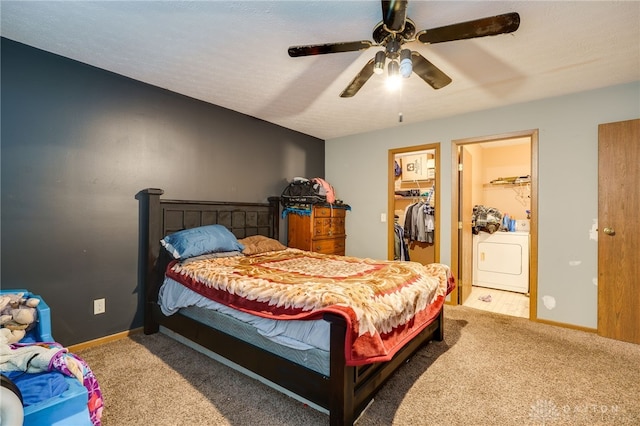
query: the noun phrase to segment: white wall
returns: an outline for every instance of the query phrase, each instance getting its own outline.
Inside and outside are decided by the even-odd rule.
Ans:
[[[498,208],[503,214],[508,214],[511,219],[526,219],[526,210],[531,210],[531,201],[528,197],[528,188],[524,186],[496,185],[490,185],[491,180],[507,177],[531,175],[531,147],[529,143],[496,147],[489,145],[481,149],[482,153],[477,162],[475,156],[472,157],[473,162],[472,171],[479,170],[481,182],[473,182],[480,185],[481,205]]]
[[[353,207],[347,218],[347,255],[385,259],[387,251],[387,223],[380,223],[380,214],[387,211],[388,149],[440,142],[441,215],[440,226],[440,261],[449,264],[451,259],[451,140],[500,134],[539,128],[538,285],[538,318],[582,327],[597,328],[597,243],[592,237],[591,231],[597,218],[597,164],[598,124],[640,118],[640,81],[631,83],[585,92],[414,124],[399,123],[395,128],[326,140],[325,175],[336,189],[338,196]]]

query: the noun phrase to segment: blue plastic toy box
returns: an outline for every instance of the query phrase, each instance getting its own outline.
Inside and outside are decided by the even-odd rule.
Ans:
[[[88,391],[77,379],[65,376],[65,380],[70,387],[59,396],[48,399],[24,408],[24,426],[40,426],[44,425],[59,426],[92,426],[87,405],[88,401]],[[36,298],[40,299],[37,309],[37,324],[19,343],[48,342],[55,342],[52,336],[50,309],[46,303],[39,295],[35,295],[24,289],[11,289],[9,290],[0,290],[0,294],[17,293],[24,293],[24,298]]]
[[[21,343],[46,342],[54,342],[51,329],[50,308],[46,303],[39,295],[35,295],[24,289],[18,289],[14,290],[0,290],[0,295],[5,294],[12,294],[23,293],[25,298],[38,298],[40,301],[37,307],[37,320],[36,327],[29,331],[21,341]]]

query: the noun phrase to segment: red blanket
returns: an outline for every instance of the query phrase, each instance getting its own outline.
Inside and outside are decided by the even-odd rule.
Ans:
[[[293,249],[255,255],[217,258],[185,263],[174,262],[169,265],[167,276],[208,298],[245,312],[272,319],[320,319],[325,312],[337,313],[346,319],[349,329],[346,336],[345,353],[348,366],[390,360],[399,349],[427,326],[439,313],[446,296],[453,288],[453,278],[448,267],[441,264],[424,265],[414,262],[379,261],[352,257],[326,255]]]

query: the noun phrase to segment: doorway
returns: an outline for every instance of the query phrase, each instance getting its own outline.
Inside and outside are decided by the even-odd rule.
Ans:
[[[474,287],[474,268],[479,276],[481,269],[485,280],[485,271],[477,265],[480,259],[474,251],[474,245],[478,249],[479,243],[488,243],[482,235],[474,235],[472,220],[474,205],[479,204],[477,196],[472,196],[474,189],[476,194],[483,192],[482,199],[491,204],[495,198],[491,193],[505,191],[502,196],[508,193],[516,201],[520,202],[517,208],[507,204],[510,215],[517,220],[517,226],[522,226],[522,232],[504,233],[496,234],[497,238],[505,236],[516,238],[523,234],[528,236],[527,256],[523,255],[520,261],[523,267],[527,267],[527,275],[520,273],[516,277],[518,281],[526,280],[524,284],[511,282],[511,276],[507,277],[509,281],[501,284],[511,291],[522,292],[522,284],[528,291],[528,312],[525,316],[532,320],[537,318],[537,198],[538,178],[537,174],[538,130],[529,130],[499,135],[456,140],[452,141],[452,170],[459,171],[452,174],[452,245],[451,266],[457,282],[456,289],[452,292],[449,303],[456,305],[465,303],[469,299]],[[499,166],[492,171],[498,175],[492,176],[487,173],[473,172],[474,152],[493,151],[499,149],[506,152],[518,145],[530,153],[527,173],[516,173],[506,166],[501,175]],[[500,270],[486,279],[501,282]],[[519,253],[524,253],[525,245],[519,242],[521,248]],[[508,245],[502,244],[496,247],[502,249]],[[505,262],[495,262],[501,267]],[[489,205],[484,207],[502,207]],[[517,287],[511,289],[511,284]]]
[[[419,202],[423,202],[433,207],[433,229],[426,242],[416,241],[410,241],[406,247],[409,259],[424,264],[439,262],[440,244],[440,229],[439,225],[440,211],[440,166],[439,162],[440,154],[440,143],[434,143],[388,150],[388,156],[388,239],[388,250],[387,259],[407,260],[399,257],[398,248],[396,244],[396,224],[403,228],[404,222],[404,213],[409,205]]]

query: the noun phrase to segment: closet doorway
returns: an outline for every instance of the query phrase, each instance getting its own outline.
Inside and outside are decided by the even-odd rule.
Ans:
[[[439,228],[440,206],[439,200],[440,188],[439,180],[440,172],[440,143],[429,144],[393,149],[389,150],[388,155],[388,239],[388,259],[405,260],[402,255],[402,248],[398,248],[396,236],[396,224],[404,229],[405,217],[407,207],[419,204],[427,206],[425,210],[431,217],[432,228],[425,230],[425,234],[419,238],[408,242],[406,247],[409,259],[424,264],[439,262],[440,242],[440,232]]]
[[[472,291],[486,287],[506,290],[511,294],[525,294],[528,298],[528,311],[523,315],[534,320],[537,316],[537,198],[538,178],[537,174],[538,130],[529,130],[499,135],[452,140],[452,170],[459,172],[452,174],[452,244],[451,265],[457,285],[449,300],[453,305],[475,302],[469,298]],[[479,233],[473,230],[473,208],[477,205],[487,209],[495,208],[503,214],[509,213],[510,217],[516,219],[515,232]],[[511,260],[504,262],[502,258],[495,262],[490,261],[496,256],[515,255],[519,263],[512,267]],[[501,241],[492,242],[488,237],[510,239],[506,245]],[[500,157],[515,160],[499,162]],[[494,253],[489,253],[493,246],[498,250]],[[518,163],[519,153],[524,153]]]

